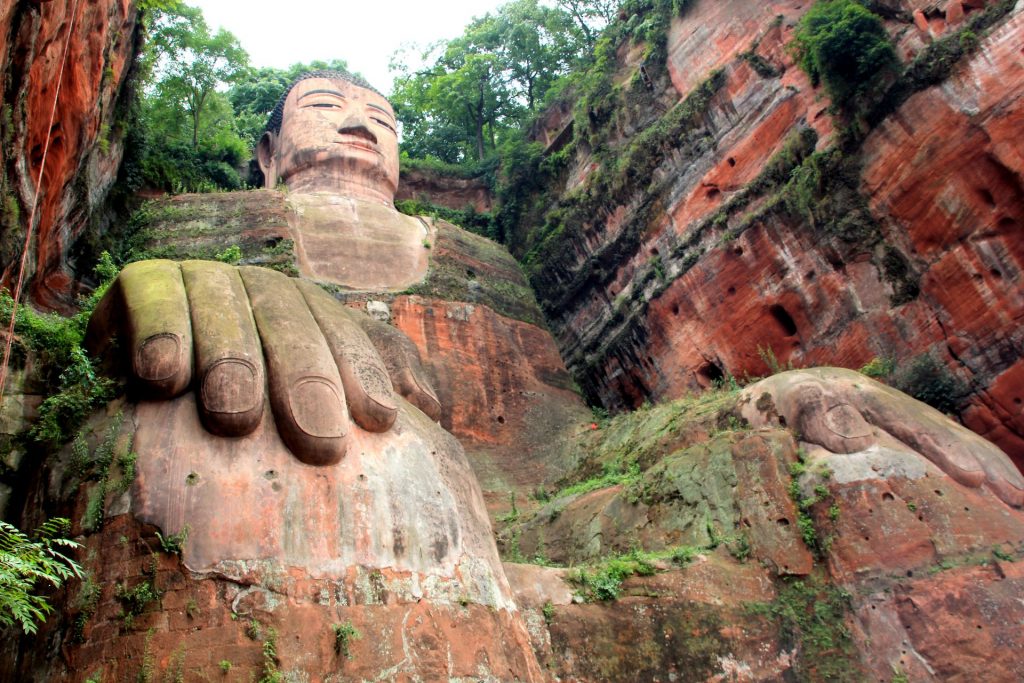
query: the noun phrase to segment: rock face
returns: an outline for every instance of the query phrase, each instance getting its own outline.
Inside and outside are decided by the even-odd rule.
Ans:
[[[123,152],[124,124],[128,111],[127,81],[139,44],[138,11],[133,3],[117,0],[75,3],[76,14],[71,16],[71,3],[6,2],[0,13],[0,72],[4,77],[2,132],[2,233],[0,260],[5,283],[15,278],[32,201],[40,195],[27,275],[31,278],[31,297],[38,305],[66,309],[74,302],[74,278],[69,251],[100,207],[117,175]],[[67,55],[53,127],[48,126],[65,47]],[[35,187],[47,138],[50,142],[41,188]]]
[[[518,566],[505,570],[521,603],[538,656],[563,680],[663,680],[667,671],[691,680],[885,680],[900,674],[921,681],[976,677],[1014,680],[1021,675],[1019,656],[1024,640],[1005,625],[1018,618],[1024,514],[1000,500],[1008,496],[986,480],[956,481],[970,457],[1000,473],[1017,493],[1023,480],[1004,453],[927,406],[854,372],[826,368],[782,373],[743,389],[723,389],[622,415],[580,439],[586,455],[565,481],[571,484],[513,520],[499,521],[499,536],[508,554],[583,568],[579,570]],[[572,601],[563,594],[566,579],[578,594]]]
[[[470,207],[480,213],[491,211],[493,207],[493,200],[489,187],[482,180],[443,177],[429,171],[416,169],[407,171],[403,169],[400,176],[399,188],[395,197],[396,201],[409,200],[419,200],[456,210],[460,210]]]
[[[784,47],[807,4],[696,1],[670,25],[666,76],[652,85],[665,88],[661,101],[698,111],[670,149],[650,162],[651,170],[600,208],[605,218],[538,237],[526,263],[567,364],[587,395],[610,408],[639,405],[643,400],[678,396],[730,374],[737,377],[764,375],[771,364],[860,366],[878,356],[905,365],[928,353],[965,387],[954,401],[966,425],[996,442],[1021,464],[1024,458],[1021,400],[1016,391],[1022,372],[1020,326],[1022,187],[1021,153],[1012,131],[1020,130],[1024,81],[1018,50],[1024,38],[1024,16],[1018,2],[982,39],[977,51],[954,66],[943,84],[922,89],[881,120],[853,152],[846,152],[826,174],[835,187],[823,189],[806,215],[786,204],[783,186],[811,149],[824,150],[836,141],[826,99],[793,64]],[[629,176],[625,170],[603,179],[601,164],[644,152],[635,131],[664,124],[675,110],[652,108],[630,127],[618,126],[607,144],[616,154],[599,157],[580,142],[566,187],[587,176],[591,186]],[[963,28],[961,9],[971,18],[985,3],[948,3],[949,26],[920,28],[912,22],[912,11],[933,12],[936,3],[887,3],[889,22],[904,60],[921,53],[938,34]],[[636,69],[624,55],[615,81],[625,83]]]

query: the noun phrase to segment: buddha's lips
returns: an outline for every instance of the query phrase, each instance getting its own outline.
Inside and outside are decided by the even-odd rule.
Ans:
[[[375,144],[358,136],[346,135],[339,138],[334,141],[338,144],[346,145],[372,152],[381,156],[381,152],[377,149]]]

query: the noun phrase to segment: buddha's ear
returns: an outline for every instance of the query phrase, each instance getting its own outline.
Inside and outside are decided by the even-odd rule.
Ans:
[[[274,189],[278,184],[276,154],[276,147],[277,135],[270,131],[266,131],[258,143],[256,149],[256,154],[257,160],[265,180],[264,188]]]

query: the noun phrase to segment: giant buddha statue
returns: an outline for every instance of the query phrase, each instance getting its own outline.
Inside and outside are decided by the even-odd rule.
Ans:
[[[232,609],[255,610],[276,625],[281,655],[301,659],[313,612],[324,635],[334,623],[351,621],[379,656],[362,660],[367,672],[389,670],[397,677],[431,675],[446,669],[452,677],[487,675],[496,679],[535,680],[539,670],[502,569],[479,486],[459,442],[437,424],[441,406],[423,371],[417,347],[396,328],[343,306],[315,282],[371,291],[394,291],[422,279],[427,271],[426,222],[397,212],[392,203],[398,180],[398,139],[391,104],[367,84],[347,74],[317,71],[298,80],[282,98],[256,151],[268,187],[287,186],[289,202],[298,207],[292,232],[302,277],[292,278],[270,269],[205,261],[150,260],[133,263],[124,269],[90,321],[89,342],[98,353],[117,337],[133,385],[137,474],[128,505],[135,519],[173,535],[187,529],[181,559],[193,576],[213,576],[234,586]]]

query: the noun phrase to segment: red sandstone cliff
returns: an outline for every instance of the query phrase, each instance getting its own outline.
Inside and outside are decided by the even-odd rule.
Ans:
[[[1019,389],[1024,373],[1020,324],[1024,259],[1020,228],[1024,219],[1024,166],[1019,137],[1024,121],[1024,78],[1019,51],[1024,39],[1024,8],[1019,4],[997,23],[974,54],[955,65],[945,83],[919,91],[878,124],[846,160],[857,175],[840,196],[825,194],[803,217],[780,209],[759,175],[803,130],[814,129],[819,152],[837,142],[827,100],[794,64],[784,48],[808,2],[696,1],[670,25],[666,78],[653,84],[665,109],[643,112],[632,130],[622,126],[610,146],[627,149],[634,135],[692,93],[719,69],[712,95],[691,128],[626,201],[605,206],[605,216],[573,234],[552,237],[534,255],[532,279],[570,369],[590,396],[610,407],[634,406],[649,398],[676,397],[725,375],[764,375],[766,350],[795,367],[829,364],[856,368],[879,356],[904,362],[929,352],[970,388],[959,405],[964,422],[1024,462],[1024,417]],[[908,61],[990,3],[884,2],[901,59]],[[578,147],[566,187],[572,189],[601,171],[584,144]],[[616,82],[626,83],[639,68],[622,48]],[[558,116],[557,129],[538,137],[553,140],[565,124]],[[823,229],[821,215],[830,211],[838,218]]]
[[[0,224],[0,262],[5,282],[15,277],[32,201],[39,194],[35,231],[27,274],[31,277],[31,297],[39,305],[63,309],[73,302],[74,286],[68,250],[87,227],[91,216],[101,205],[117,175],[123,152],[124,121],[127,111],[124,88],[138,45],[137,8],[128,0],[27,2],[22,0],[8,0],[0,11],[0,72],[3,76],[2,148],[0,154],[3,178],[0,184],[4,209]],[[53,128],[47,128],[69,28],[73,20],[63,78]],[[35,187],[47,137],[51,139],[41,188]]]

